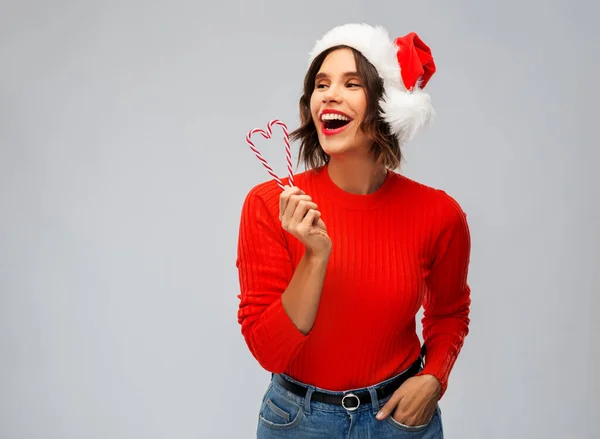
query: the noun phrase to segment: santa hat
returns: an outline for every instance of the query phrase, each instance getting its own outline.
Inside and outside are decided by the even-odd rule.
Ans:
[[[384,92],[380,102],[383,118],[389,125],[393,134],[397,137],[401,145],[412,139],[418,131],[428,125],[435,114],[429,94],[423,91],[424,88],[436,69],[430,49],[414,32],[392,40],[385,29],[379,26],[374,27],[363,23],[359,24],[351,23],[333,28],[317,41],[310,54],[309,64],[322,52],[334,46],[343,45],[356,49],[375,67],[383,81]]]

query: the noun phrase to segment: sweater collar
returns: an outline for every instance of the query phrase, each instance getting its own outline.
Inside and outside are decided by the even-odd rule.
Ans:
[[[328,164],[314,170],[316,178],[326,194],[328,203],[342,205],[347,208],[364,210],[378,207],[392,200],[390,192],[397,181],[397,174],[391,170],[387,170],[387,175],[385,180],[381,186],[373,193],[363,195],[350,193],[342,189],[335,184],[331,178],[328,171]]]

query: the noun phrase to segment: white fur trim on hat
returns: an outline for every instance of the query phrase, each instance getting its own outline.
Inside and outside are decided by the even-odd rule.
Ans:
[[[383,119],[389,124],[392,132],[397,138],[401,145],[412,139],[420,130],[428,125],[435,114],[429,94],[425,92],[417,85],[410,92],[404,85],[401,74],[401,68],[397,59],[397,47],[385,29],[380,26],[372,26],[362,23],[350,23],[333,28],[317,41],[309,56],[309,66],[320,53],[334,46],[343,45],[351,47],[359,51],[375,67],[383,81],[384,93],[380,101]]]

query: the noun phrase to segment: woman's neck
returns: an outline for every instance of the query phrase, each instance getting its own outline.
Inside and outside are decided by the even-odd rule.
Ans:
[[[365,158],[350,159],[346,158],[334,158],[332,157],[327,166],[328,173],[330,178],[340,189],[353,194],[364,195],[372,193],[378,190],[386,180],[387,174],[387,170],[384,165],[378,164],[371,160],[365,160]]]

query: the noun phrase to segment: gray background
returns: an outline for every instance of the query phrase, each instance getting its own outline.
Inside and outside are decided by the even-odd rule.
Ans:
[[[385,2],[381,1],[276,2],[268,1],[210,3],[174,1],[3,1],[0,11],[0,437],[9,439],[252,438],[260,402],[270,376],[250,357],[237,324],[236,244],[241,204],[250,187],[270,177],[243,140],[248,130],[280,117],[293,130],[298,124],[297,103],[309,52],[315,40],[334,25],[359,21],[385,25],[394,36],[416,30],[433,49],[439,71],[428,85],[438,116],[435,125],[405,148],[406,160],[401,173],[456,196],[468,215],[473,241],[470,281],[473,292],[471,332],[453,372],[442,406],[447,438],[600,438],[598,307],[600,253],[598,139],[591,134],[598,115],[598,36],[592,20],[599,12],[592,2],[526,1]],[[280,176],[286,175],[282,142],[256,141]]]

